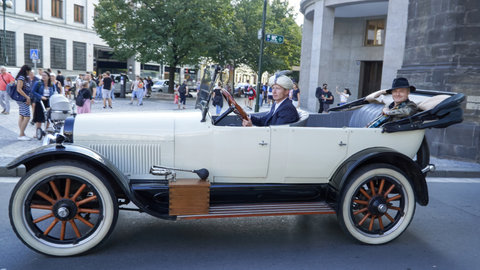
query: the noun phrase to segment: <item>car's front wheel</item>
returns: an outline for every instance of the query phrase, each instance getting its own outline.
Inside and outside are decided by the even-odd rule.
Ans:
[[[388,164],[371,164],[354,173],[351,178],[340,197],[337,214],[339,222],[342,228],[354,238],[363,243],[370,244],[383,244],[393,240],[405,231],[413,217],[415,209],[415,196],[411,183],[403,173],[397,168]]]
[[[71,161],[55,161],[43,164],[29,171],[17,184],[11,196],[9,208],[10,222],[17,236],[29,247],[38,252],[55,256],[69,256],[79,254],[87,251],[101,243],[112,231],[116,222],[118,214],[118,205],[111,188],[100,173],[96,172],[82,163]]]

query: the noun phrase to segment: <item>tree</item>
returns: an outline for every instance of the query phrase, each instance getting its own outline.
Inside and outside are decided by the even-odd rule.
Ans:
[[[300,61],[301,35],[301,28],[295,23],[293,11],[284,0],[273,0],[267,7],[266,32],[285,36],[284,44],[277,44],[265,43],[264,55],[262,63],[262,70],[267,71],[271,73],[277,70],[286,69],[290,69],[294,65],[299,65]],[[238,0],[233,2],[234,7],[233,28],[233,34],[232,38],[235,42],[230,51],[237,52],[232,54],[235,58],[231,59],[244,64],[257,71],[259,53],[260,41],[257,36],[258,31],[261,27],[263,6],[263,0]]]
[[[187,1],[177,0],[101,0],[96,7],[96,15],[94,19],[94,27],[100,37],[106,41],[108,45],[114,49],[116,55],[127,58],[135,55],[137,59],[142,62],[154,61],[168,64],[170,68],[169,77],[169,92],[173,92],[175,67],[182,65],[198,63],[198,59],[203,56],[211,56],[218,46],[216,39],[218,34],[231,16],[231,6],[229,0],[191,0]]]

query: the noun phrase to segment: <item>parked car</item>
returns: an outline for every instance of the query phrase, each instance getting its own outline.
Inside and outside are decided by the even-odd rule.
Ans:
[[[153,84],[152,89],[153,92],[168,92],[169,82],[169,80],[161,80],[157,81]]]
[[[114,82],[114,93],[115,97],[119,97],[121,94],[121,89],[122,85],[121,78],[122,78],[121,74],[111,74],[111,76]],[[129,76],[125,76],[126,80],[125,85],[126,83],[125,94],[131,93],[132,92],[131,88],[132,82],[128,77]]]
[[[244,95],[244,92],[246,89],[250,84],[246,83],[239,83],[235,86],[234,91],[234,96],[236,97],[240,97]]]
[[[25,154],[8,164],[8,169],[24,164],[27,171],[12,191],[9,207],[10,222],[16,234],[23,243],[37,252],[55,256],[69,256],[83,253],[95,247],[105,240],[116,224],[119,210],[131,202],[141,211],[156,217],[170,220],[286,215],[335,214],[341,227],[354,239],[366,244],[385,244],[398,237],[405,231],[412,220],[417,203],[423,206],[428,204],[426,174],[434,168],[430,163],[425,128],[442,128],[462,121],[462,94],[417,90],[409,99],[419,104],[430,104],[422,111],[404,120],[389,123],[379,128],[364,127],[382,111],[382,105],[368,103],[361,99],[333,109],[327,114],[300,112],[300,121],[287,125],[260,127],[241,127],[241,120],[248,116],[245,112],[225,90],[223,94],[231,108],[218,117],[209,114],[211,90],[210,74],[206,71],[200,90],[197,94],[197,106],[201,111],[153,112],[132,112],[108,114],[83,114],[67,118],[62,134],[48,137],[50,143]]]

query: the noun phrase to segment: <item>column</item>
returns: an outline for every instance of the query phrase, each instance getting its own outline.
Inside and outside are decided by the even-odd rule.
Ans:
[[[323,81],[328,81],[331,61],[331,56],[333,52],[333,41],[334,19],[334,8],[326,7],[324,1],[322,0],[314,3],[314,15],[312,35],[311,56],[310,71],[308,85],[308,102],[307,106],[309,111],[318,111],[318,102],[315,96],[315,91],[317,87],[321,85]]]
[[[397,72],[402,66],[404,54],[407,25],[408,15],[408,1],[389,1],[386,28],[386,32],[383,62],[382,77],[381,88],[384,89],[390,88],[393,79],[397,77]]]

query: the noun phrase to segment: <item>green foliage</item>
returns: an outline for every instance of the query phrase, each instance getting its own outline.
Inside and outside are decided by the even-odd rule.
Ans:
[[[276,44],[264,42],[264,55],[262,61],[262,69],[271,73],[277,70],[290,69],[294,65],[299,65],[300,61],[301,33],[301,28],[295,23],[293,12],[289,7],[285,0],[274,0],[267,4],[267,14],[265,32],[272,34],[283,35],[285,39],[283,44]],[[260,41],[257,37],[258,30],[261,28],[262,21],[263,5],[263,0],[238,0],[233,2],[234,8],[234,39],[237,40],[236,46],[238,46],[239,55],[235,55],[236,62],[244,63],[254,70],[258,70],[258,64]]]
[[[262,0],[125,0],[100,0],[96,8],[94,23],[95,31],[114,49],[116,57],[123,58],[134,56],[140,61],[145,62],[152,61],[166,64],[172,67],[188,64],[198,64],[200,58],[204,57],[221,64],[234,63],[238,64],[243,63],[255,70],[258,68],[258,58],[260,42],[257,38],[257,31],[261,28],[263,4]],[[266,24],[266,32],[285,36],[285,43],[280,45],[276,44],[265,43],[264,70],[271,72],[281,69],[290,69],[292,65],[298,65],[300,57],[301,29],[295,22],[292,13],[284,0],[273,0],[267,7],[268,12]],[[173,87],[173,77],[171,77],[171,87]]]

